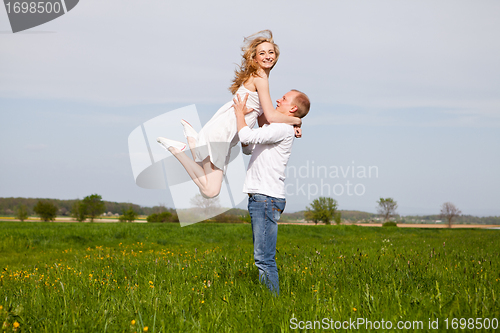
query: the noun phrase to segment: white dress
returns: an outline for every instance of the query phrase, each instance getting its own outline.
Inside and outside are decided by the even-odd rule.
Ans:
[[[202,162],[205,158],[209,156],[212,163],[218,168],[225,172],[225,167],[229,161],[230,153],[230,149],[239,142],[237,130],[237,124],[232,100],[221,107],[214,115],[204,126],[198,134],[196,146],[196,151],[195,158],[196,162]],[[251,128],[253,128],[259,116],[263,113],[258,94],[249,90],[242,85],[237,91],[234,96],[239,95],[242,97],[247,93],[249,94],[246,104],[247,108],[254,110],[245,116],[246,123]]]

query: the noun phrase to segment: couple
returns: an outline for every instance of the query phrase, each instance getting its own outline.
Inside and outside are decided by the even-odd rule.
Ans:
[[[271,31],[265,30],[245,39],[242,64],[236,73],[230,90],[236,98],[222,106],[198,134],[187,121],[182,121],[186,138],[194,160],[184,153],[187,147],[185,143],[160,137],[156,140],[175,156],[184,167],[205,198],[215,198],[220,191],[231,148],[241,141],[244,153],[249,154],[253,152],[244,186],[244,192],[249,193],[249,212],[251,217],[254,242],[254,256],[261,280],[265,280],[267,285],[273,291],[279,294],[278,275],[274,258],[277,234],[277,221],[285,206],[284,175],[294,137],[301,135],[300,128],[301,118],[305,116],[309,110],[309,101],[306,95],[293,89],[276,102],[278,108],[274,109],[270,96],[268,79],[271,70],[277,62],[279,55],[278,46],[274,43]],[[261,128],[252,130],[257,120]],[[240,94],[245,96],[241,101]]]

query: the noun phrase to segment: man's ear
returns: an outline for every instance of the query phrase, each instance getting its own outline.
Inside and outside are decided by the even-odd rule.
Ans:
[[[289,112],[292,113],[296,112],[298,109],[298,108],[295,104],[290,110]]]

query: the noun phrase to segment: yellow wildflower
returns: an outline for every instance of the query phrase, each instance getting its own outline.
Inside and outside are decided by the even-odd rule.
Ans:
[[[131,323],[131,325],[135,325],[136,321],[134,320],[132,320]]]

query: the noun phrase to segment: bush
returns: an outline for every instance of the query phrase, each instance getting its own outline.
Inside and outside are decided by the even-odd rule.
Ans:
[[[178,222],[177,214],[176,213],[174,217],[171,212],[164,212],[160,213],[154,213],[148,216],[147,218],[147,222],[154,223],[176,222]]]
[[[136,218],[137,220],[138,214],[132,209],[134,208],[130,207],[119,217],[119,221],[122,222],[133,222]]]
[[[223,213],[214,217],[213,220],[214,220],[219,223],[229,223],[233,222],[234,219],[235,221],[235,217],[232,216],[228,214]]]
[[[239,215],[239,220],[244,223],[251,223],[251,219],[250,214],[247,213],[247,214],[240,216]]]
[[[384,227],[397,227],[397,223],[393,221],[388,221],[386,222],[385,222],[381,225]]]
[[[85,202],[78,200],[74,202],[71,212],[71,216],[76,220],[79,222],[82,222],[86,220],[87,209],[85,203]]]
[[[341,216],[342,216],[341,212],[337,210],[334,214],[333,219],[337,225],[340,225],[341,223]]]
[[[20,220],[22,222],[27,219],[28,219],[28,210],[26,206],[22,204],[18,206],[15,213],[16,213],[16,218]]]

